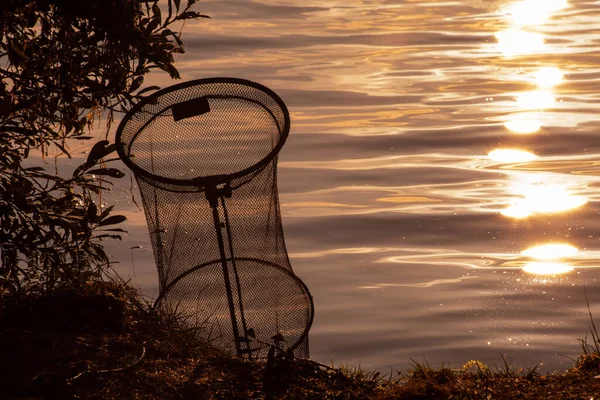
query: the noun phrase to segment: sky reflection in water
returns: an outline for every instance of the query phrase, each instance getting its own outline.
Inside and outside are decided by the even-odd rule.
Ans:
[[[213,19],[187,25],[184,32],[188,53],[177,62],[185,80],[211,76],[233,76],[255,80],[273,88],[291,108],[292,132],[281,154],[278,177],[286,242],[294,269],[312,291],[315,301],[316,317],[311,336],[311,356],[322,361],[358,363],[384,370],[409,367],[409,357],[436,365],[449,361],[454,367],[474,358],[493,364],[500,362],[499,351],[520,366],[544,363],[542,370],[569,367],[570,361],[556,354],[575,355],[579,349],[576,339],[586,334],[588,324],[583,287],[597,289],[600,229],[598,222],[600,146],[597,110],[600,76],[599,27],[600,5],[582,0],[468,1],[282,1],[214,0],[200,2],[198,9]],[[137,280],[146,293],[156,296],[156,277],[142,212],[133,204],[128,182],[123,182],[111,194],[128,218],[130,235],[110,249],[120,271],[133,276],[132,259]],[[600,299],[589,290],[592,311],[600,316]],[[156,74],[145,83],[165,86],[170,83]]]

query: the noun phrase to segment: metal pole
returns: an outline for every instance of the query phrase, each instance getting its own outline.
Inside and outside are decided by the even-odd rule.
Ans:
[[[218,200],[216,194],[217,191],[215,187],[213,193],[210,193],[207,188],[207,197],[209,197],[209,201],[213,211],[213,217],[215,229],[217,236],[225,285],[227,296],[231,319],[237,355],[241,357],[242,354],[235,310],[231,286],[229,276],[224,246],[223,237],[221,230],[221,224],[217,207],[218,207]]]
[[[245,341],[246,347],[246,351],[250,360],[252,357],[252,352],[249,339],[248,341],[248,329],[246,323],[243,302],[240,283],[239,276],[237,269],[235,257],[233,247],[233,241],[229,221],[227,209],[224,198],[221,196],[220,198],[224,216],[229,248],[230,256],[236,284],[240,314]]]

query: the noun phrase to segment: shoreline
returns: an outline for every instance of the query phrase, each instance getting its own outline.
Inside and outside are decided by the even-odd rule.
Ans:
[[[600,392],[600,357],[598,337],[593,333],[592,343],[580,340],[582,351],[575,365],[567,371],[544,374],[540,374],[536,367],[516,369],[505,360],[503,365],[491,368],[476,360],[470,361],[460,368],[433,367],[415,362],[410,370],[388,375],[352,366],[334,368],[311,360],[297,360],[282,354],[262,362],[249,362],[223,353],[202,338],[201,328],[185,327],[178,313],[153,310],[129,284],[95,283],[77,291],[69,290],[49,296],[0,296],[0,351],[4,359],[0,366],[0,399],[216,399],[510,399],[592,399]]]

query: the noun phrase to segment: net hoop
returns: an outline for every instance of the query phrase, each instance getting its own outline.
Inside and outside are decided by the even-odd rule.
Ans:
[[[162,89],[143,99],[130,110],[121,121],[117,130],[115,140],[118,154],[120,158],[135,174],[147,179],[169,185],[201,187],[214,186],[222,184],[252,173],[268,165],[277,155],[285,143],[289,134],[290,126],[290,118],[288,109],[282,99],[273,91],[267,87],[253,81],[239,78],[220,77],[191,80]],[[279,129],[279,140],[270,152],[258,162],[251,166],[239,171],[228,174],[202,176],[186,179],[178,179],[157,175],[142,168],[131,160],[129,150],[137,135],[144,130],[146,124],[139,129],[129,143],[122,141],[122,134],[129,121],[148,104],[156,104],[161,97],[172,92],[194,86],[210,85],[211,84],[235,84],[254,88],[266,94],[276,102],[284,116],[283,127],[279,125],[274,117],[274,121]],[[231,95],[230,98],[240,98],[240,96]],[[169,105],[163,111],[173,107]],[[273,113],[263,106],[271,115]]]
[[[304,282],[291,271],[271,262],[264,260],[253,258],[240,257],[235,260],[240,261],[248,261],[261,264],[272,268],[291,278],[308,301],[309,306],[308,311],[308,319],[304,329],[295,342],[286,349],[292,351],[296,349],[308,335],[314,321],[314,304],[312,296],[308,288]],[[153,308],[158,310],[161,306],[161,301],[169,296],[169,291],[188,276],[200,270],[214,266],[220,266],[221,260],[215,260],[201,264],[189,270],[180,275],[174,280],[159,294],[154,303]],[[226,260],[231,263],[231,258]]]

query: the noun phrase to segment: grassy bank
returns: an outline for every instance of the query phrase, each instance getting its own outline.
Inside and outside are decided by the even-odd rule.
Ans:
[[[597,399],[600,392],[600,360],[598,337],[594,335],[573,367],[568,372],[540,375],[534,368],[527,370],[514,370],[506,363],[501,367],[491,369],[475,360],[458,369],[438,368],[415,364],[411,370],[389,376],[354,368],[332,368],[310,360],[292,360],[281,356],[262,364],[247,362],[223,354],[199,338],[198,332],[185,326],[175,313],[156,313],[129,285],[112,284],[92,285],[78,292],[66,291],[50,296],[0,296],[0,399],[309,399]]]

